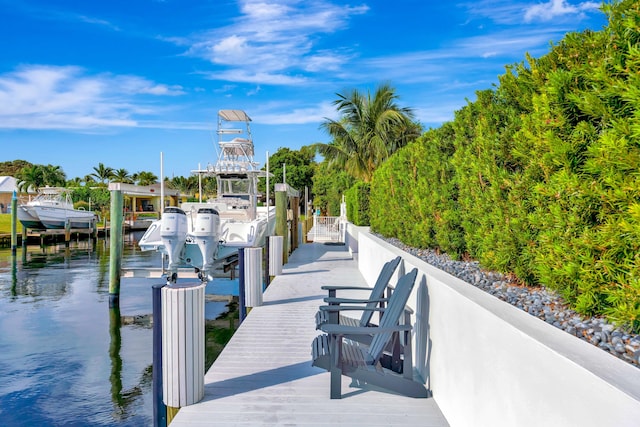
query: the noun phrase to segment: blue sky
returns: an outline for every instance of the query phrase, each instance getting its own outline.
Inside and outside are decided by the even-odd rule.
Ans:
[[[550,42],[561,40],[565,33],[589,28],[598,31],[607,23],[598,2],[567,0],[518,1],[484,0],[451,2],[424,0],[317,1],[277,0],[120,0],[98,1],[56,0],[0,0],[0,161],[23,159],[33,163],[60,165],[69,178],[90,174],[98,163],[131,172],[151,171],[160,176],[160,151],[163,155],[165,176],[189,175],[191,170],[216,160],[214,128],[218,109],[244,109],[251,118],[257,161],[264,163],[267,150],[272,154],[280,147],[295,149],[316,142],[330,142],[319,126],[326,117],[337,118],[332,102],[342,93],[355,88],[373,92],[379,83],[388,82],[397,90],[400,105],[412,108],[425,129],[452,119],[455,111],[475,98],[475,91],[491,88],[506,65],[523,61],[527,52],[537,58],[549,51]]]

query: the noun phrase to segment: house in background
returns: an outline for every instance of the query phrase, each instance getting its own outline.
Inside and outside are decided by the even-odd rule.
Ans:
[[[138,229],[145,229],[150,225],[152,221],[159,219],[163,210],[161,206],[161,193],[160,184],[154,184],[150,186],[140,186],[132,184],[120,183],[109,183],[109,191],[113,190],[122,191],[124,198],[124,221],[126,226],[133,230]],[[164,188],[164,199],[165,206],[179,206],[180,193],[178,190]]]
[[[13,196],[13,192],[18,190],[16,184],[17,184],[16,179],[10,176],[0,176],[0,213],[7,213],[10,211],[11,201]]]

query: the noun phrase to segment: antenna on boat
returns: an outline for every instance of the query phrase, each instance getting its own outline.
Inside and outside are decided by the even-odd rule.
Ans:
[[[199,201],[201,204],[202,200],[202,175],[200,172],[201,168],[201,164],[199,162],[198,165],[198,175],[199,193]]]
[[[269,212],[270,198],[269,200],[270,192],[270,180],[269,151],[266,151],[266,201],[267,213],[267,217],[269,217]]]
[[[164,210],[164,178],[163,157],[163,152],[160,152],[160,200],[161,204],[160,208],[160,212],[161,214]]]

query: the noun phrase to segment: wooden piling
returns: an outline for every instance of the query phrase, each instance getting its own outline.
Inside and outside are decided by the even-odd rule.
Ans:
[[[110,239],[109,298],[109,302],[110,306],[119,304],[122,255],[123,223],[123,196],[122,191],[114,190],[111,193],[110,229]]]
[[[291,226],[292,230],[292,251],[298,248],[299,232],[298,226],[299,224],[299,205],[300,197],[293,197],[291,201],[292,207],[291,205],[292,213],[292,222]]]
[[[264,282],[265,286],[269,286],[269,285],[271,281],[269,264],[270,256],[270,236],[267,236],[265,241],[265,245],[263,254],[264,256],[263,262],[264,268],[263,273],[264,271]]]
[[[71,235],[71,223],[69,219],[68,218],[65,222],[64,235],[65,245],[68,249],[70,243]]]
[[[11,201],[11,244],[12,254],[16,256],[17,250],[17,194],[14,189]]]
[[[287,205],[288,199],[286,191],[276,191],[275,197],[276,203],[276,225],[275,234],[279,236],[283,236],[284,241],[283,244],[283,262],[285,265],[288,261],[288,240],[287,217]]]

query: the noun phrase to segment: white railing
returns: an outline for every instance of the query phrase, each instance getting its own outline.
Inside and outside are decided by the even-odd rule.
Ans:
[[[314,216],[313,226],[307,234],[307,240],[317,242],[340,242],[344,243],[345,239],[345,221],[343,217],[330,217]]]

